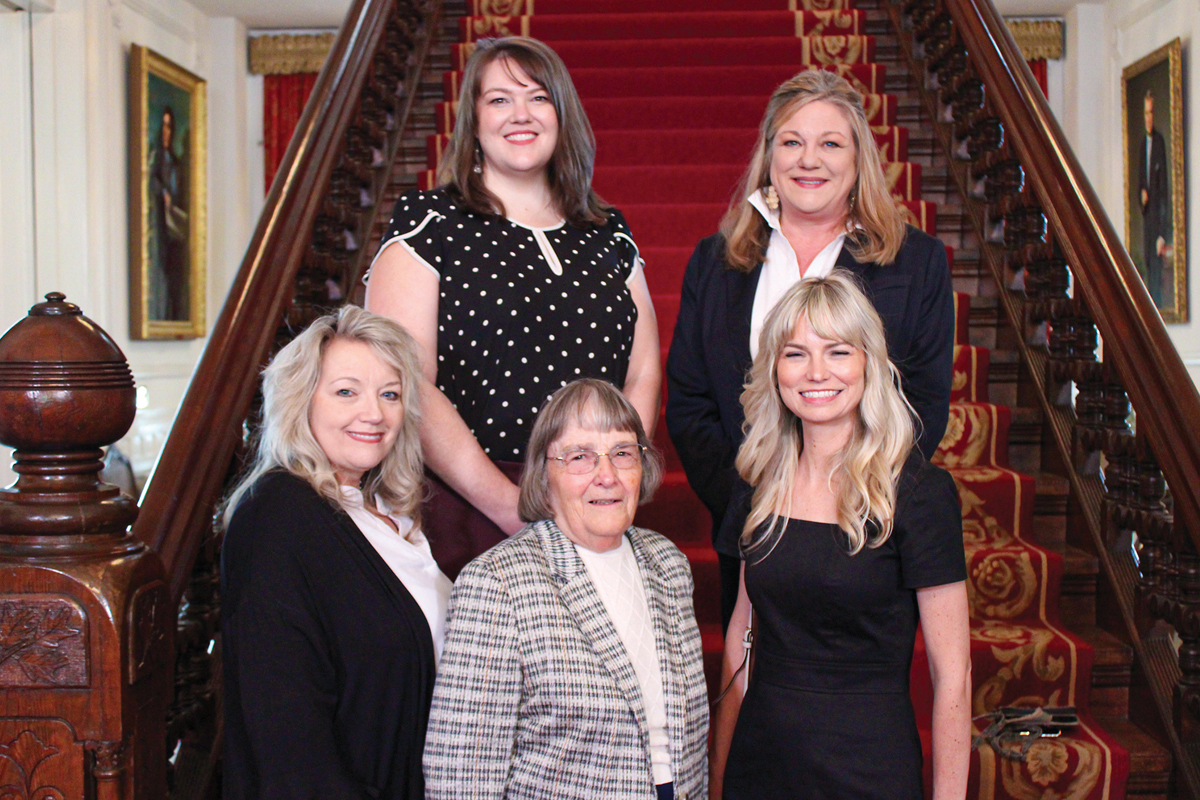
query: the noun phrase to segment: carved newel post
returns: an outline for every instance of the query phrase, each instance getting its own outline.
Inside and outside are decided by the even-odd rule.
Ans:
[[[136,502],[99,480],[101,449],[126,434],[134,418],[134,383],[127,361],[113,340],[61,294],[50,293],[0,339],[0,443],[15,447],[17,483],[0,491],[0,784],[7,798],[161,798],[165,796],[165,715],[171,692],[170,655],[173,628],[160,559],[127,531],[137,514]]]

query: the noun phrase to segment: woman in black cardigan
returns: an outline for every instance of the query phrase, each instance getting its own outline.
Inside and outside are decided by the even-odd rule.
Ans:
[[[222,553],[222,638],[225,690],[225,798],[424,798],[421,762],[437,654],[441,648],[450,583],[436,567],[418,523],[422,475],[417,419],[419,369],[413,340],[394,322],[351,306],[320,319],[281,351],[264,373],[264,422],[255,465],[227,502],[228,526]]]
[[[743,413],[740,398],[763,321],[777,300],[802,277],[824,276],[837,267],[853,272],[885,323],[889,357],[900,370],[904,392],[920,419],[918,446],[927,459],[934,453],[948,422],[954,342],[953,294],[945,248],[938,240],[907,225],[890,196],[860,95],[841,76],[821,70],[801,72],[775,89],[760,127],[760,137],[741,187],[722,222],[721,232],[700,241],[687,267],[677,322],[667,362],[668,395],[666,423],[690,484],[713,516],[713,544],[720,557],[723,619],[727,625],[737,590],[740,561],[737,542],[749,509],[749,491],[732,466],[742,438]]]

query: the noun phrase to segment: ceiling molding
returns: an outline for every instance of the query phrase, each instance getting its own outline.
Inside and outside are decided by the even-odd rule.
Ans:
[[[1064,24],[1062,19],[1005,19],[1006,24],[1026,60],[1048,59],[1055,60],[1062,59],[1064,54]]]
[[[320,72],[334,41],[335,33],[315,34],[288,34],[252,36],[249,40],[249,66],[251,74],[270,75]]]

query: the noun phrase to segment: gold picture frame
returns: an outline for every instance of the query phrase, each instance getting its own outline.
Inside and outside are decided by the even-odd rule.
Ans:
[[[207,166],[206,81],[151,50],[135,43],[130,54],[129,207],[129,281],[130,335],[132,339],[186,339],[203,337],[206,332],[206,184]]]
[[[1181,40],[1177,38],[1122,70],[1122,116],[1125,195],[1125,242],[1132,259],[1165,323],[1181,323],[1189,320],[1188,298],[1186,184]]]

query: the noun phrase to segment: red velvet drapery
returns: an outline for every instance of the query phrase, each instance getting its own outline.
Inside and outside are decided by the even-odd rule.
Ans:
[[[1028,64],[1044,95],[1048,96],[1047,60],[1043,58],[1029,61]]]
[[[290,142],[296,125],[319,73],[308,73],[264,75],[264,111],[263,124],[265,175],[264,188],[268,193],[281,160]]]

